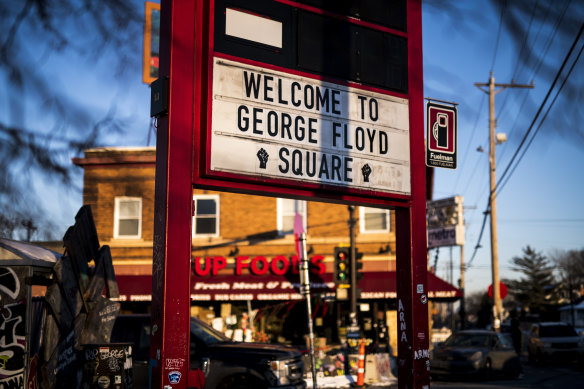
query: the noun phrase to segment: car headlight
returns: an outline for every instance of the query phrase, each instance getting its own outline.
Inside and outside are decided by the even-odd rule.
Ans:
[[[268,379],[272,385],[286,385],[290,383],[288,376],[288,361],[276,360],[269,362],[269,370]]]
[[[477,351],[471,355],[470,358],[471,361],[477,361],[481,359],[483,355],[481,351]]]

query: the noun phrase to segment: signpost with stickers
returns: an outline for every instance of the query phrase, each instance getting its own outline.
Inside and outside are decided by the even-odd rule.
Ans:
[[[153,273],[151,366],[153,387],[186,388],[192,377],[189,368],[189,315],[192,191],[196,188],[369,206],[395,210],[397,287],[399,314],[398,351],[399,387],[420,388],[429,385],[428,334],[426,263],[426,219],[421,13],[421,0],[334,2],[319,0],[219,0],[161,1],[161,14],[159,79],[152,84],[152,114],[158,120]]]

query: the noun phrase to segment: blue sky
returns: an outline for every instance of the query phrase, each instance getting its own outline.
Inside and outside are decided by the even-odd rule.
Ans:
[[[463,12],[464,22],[446,17],[424,2],[423,19],[425,96],[459,103],[458,170],[436,169],[434,199],[460,195],[464,197],[466,230],[465,258],[469,261],[477,243],[488,194],[488,155],[475,151],[479,145],[488,150],[488,96],[474,86],[474,82],[487,82],[491,69],[497,82],[509,83],[514,76],[515,82],[524,84],[534,81],[535,89],[507,89],[496,96],[497,132],[506,132],[510,141],[497,147],[497,170],[499,176],[509,162],[549,87],[551,81],[517,65],[518,52],[506,30],[501,30],[498,42],[496,38],[501,14],[487,0],[468,1],[468,14]],[[584,203],[582,199],[584,181],[580,166],[584,153],[584,142],[570,135],[569,125],[582,125],[554,119],[565,115],[566,101],[560,98],[533,143],[497,198],[499,251],[501,278],[515,278],[519,275],[510,271],[510,259],[520,254],[527,244],[547,255],[555,249],[584,249]],[[150,94],[148,86],[142,83],[140,64],[136,62],[135,69],[127,69],[124,78],[114,77],[111,61],[111,53],[107,53],[96,63],[80,60],[68,52],[58,55],[52,55],[39,62],[39,70],[54,76],[54,84],[66,90],[69,95],[104,115],[116,101],[116,115],[126,120],[126,134],[112,134],[103,140],[104,145],[127,146],[146,146],[148,137]],[[82,201],[81,191],[54,187],[39,180],[37,184],[47,209],[54,214],[64,232],[73,221]],[[476,256],[466,274],[467,292],[486,290],[491,281],[488,223]],[[547,56],[558,68],[571,43],[566,40],[554,42]],[[447,280],[451,250],[442,247],[439,254],[437,274]],[[542,38],[551,34],[550,28],[533,26],[532,32],[538,31],[538,40],[528,40],[529,44],[538,49]],[[452,249],[454,284],[460,275],[460,251],[456,248]],[[581,58],[572,76],[575,82],[582,84],[584,62]],[[39,120],[38,113],[33,107],[29,116],[41,128],[47,124]],[[137,37],[134,49],[141,55],[142,37]],[[82,172],[80,168],[77,178],[78,189],[82,186]],[[526,94],[532,103],[521,105]],[[136,1],[137,7],[143,13],[143,2]],[[431,264],[436,255],[431,251]],[[57,206],[54,201],[55,196],[60,199]],[[149,145],[155,145],[153,136]]]
[[[469,261],[477,244],[489,193],[488,154],[475,151],[480,145],[488,152],[488,97],[475,86],[475,82],[486,83],[492,70],[497,83],[510,83],[513,77],[518,84],[535,83],[535,89],[507,89],[496,95],[495,106],[497,121],[496,131],[508,134],[509,141],[496,147],[497,177],[501,176],[527,130],[552,81],[517,64],[518,52],[507,31],[501,30],[498,44],[496,39],[501,13],[485,1],[472,1],[473,11],[481,10],[482,23],[475,22],[466,30],[456,27],[456,22],[443,21],[424,3],[423,23],[425,96],[451,101],[459,103],[458,170],[436,169],[434,199],[460,195],[464,197],[466,233],[465,262]],[[565,128],[558,128],[556,117],[568,114],[566,101],[560,98],[553,107],[549,116],[523,158],[497,197],[499,257],[501,278],[516,278],[521,275],[510,270],[511,258],[522,255],[522,248],[528,245],[547,255],[558,249],[563,250],[584,248],[584,205],[582,201],[584,182],[580,166],[584,152],[582,140],[568,134]],[[465,283],[468,292],[487,290],[491,283],[490,234],[488,220],[480,248],[466,272]],[[568,40],[554,40],[546,57],[558,69],[580,27],[575,25],[574,35]],[[536,52],[543,53],[545,40],[553,32],[549,26],[541,26],[534,23],[527,41]],[[441,248],[438,261],[438,274],[447,280],[451,254],[449,248]],[[454,282],[460,278],[460,250],[456,248],[452,251]],[[581,85],[584,61],[580,59],[570,79]],[[521,105],[526,95],[535,103]],[[436,254],[434,249],[431,253],[432,263]],[[567,12],[578,12],[572,6]],[[581,123],[569,123],[577,128]],[[578,48],[584,43],[581,38]]]

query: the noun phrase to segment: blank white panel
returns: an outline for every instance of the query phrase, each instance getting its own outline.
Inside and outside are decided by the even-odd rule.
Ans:
[[[282,23],[263,17],[240,11],[234,9],[226,8],[226,35],[235,37],[263,44],[275,47],[282,48]]]

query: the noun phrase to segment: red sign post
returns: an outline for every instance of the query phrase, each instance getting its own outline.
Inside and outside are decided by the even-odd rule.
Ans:
[[[151,388],[187,388],[189,384],[189,336],[192,191],[195,187],[255,194],[391,208],[396,210],[399,388],[429,388],[429,350],[427,304],[426,216],[423,107],[421,0],[395,0],[367,6],[349,6],[344,2],[326,2],[315,0],[162,0],[161,7],[160,77],[168,87],[168,110],[157,109],[158,125],[152,303]]]

